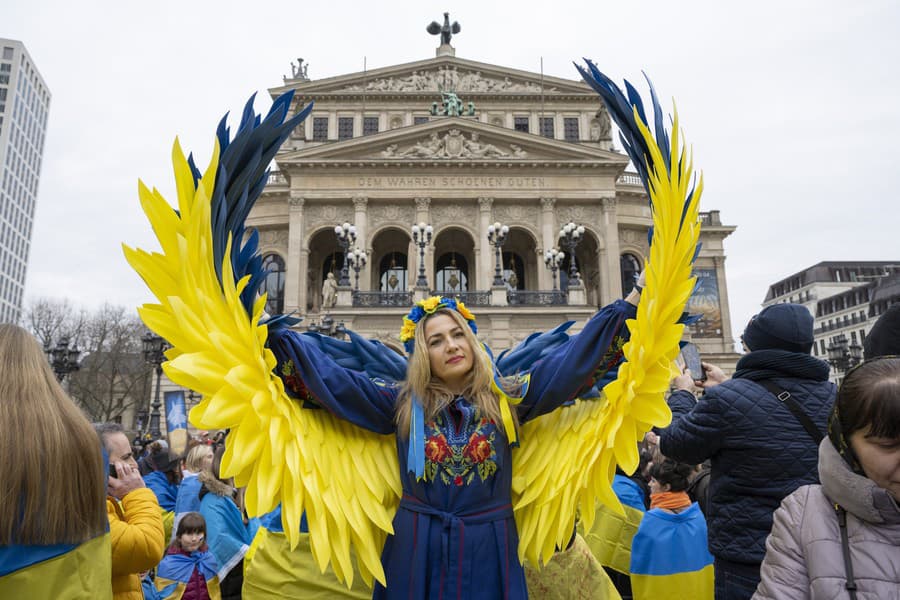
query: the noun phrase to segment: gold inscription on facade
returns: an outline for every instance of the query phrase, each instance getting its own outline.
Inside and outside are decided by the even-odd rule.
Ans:
[[[358,188],[401,188],[405,189],[434,188],[523,188],[539,189],[545,187],[545,177],[513,177],[491,176],[417,176],[403,177],[358,177]]]

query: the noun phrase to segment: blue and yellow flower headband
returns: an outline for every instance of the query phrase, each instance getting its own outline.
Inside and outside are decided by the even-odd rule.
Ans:
[[[416,303],[407,316],[403,317],[403,324],[400,334],[400,339],[408,353],[413,353],[415,332],[418,324],[425,316],[433,314],[437,311],[445,308],[457,311],[467,322],[472,332],[477,334],[477,328],[474,315],[468,310],[462,302],[455,299],[441,296],[433,296]]]

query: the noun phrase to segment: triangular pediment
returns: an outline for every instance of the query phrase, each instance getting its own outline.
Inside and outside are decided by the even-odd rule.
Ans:
[[[525,161],[590,162],[624,166],[628,161],[627,156],[595,147],[550,139],[459,117],[441,117],[425,123],[334,143],[320,145],[284,153],[278,157],[278,163],[315,162],[376,161],[386,163],[412,161],[446,162],[461,161],[494,163],[499,161],[520,162]]]
[[[431,59],[316,80],[309,80],[301,78],[285,79],[285,85],[270,90],[274,96],[292,88],[304,96],[321,96],[333,94],[361,94],[374,95],[403,94],[414,95],[418,94],[433,95],[441,91],[452,91],[470,96],[503,94],[528,95],[594,94],[588,86],[582,82],[458,58],[454,56],[442,56]]]

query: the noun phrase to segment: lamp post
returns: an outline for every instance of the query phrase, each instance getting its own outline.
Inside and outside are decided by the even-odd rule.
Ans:
[[[565,254],[554,247],[544,252],[544,257],[545,265],[552,271],[553,291],[557,291],[557,272],[564,258]]]
[[[81,352],[74,343],[70,348],[70,338],[67,336],[62,336],[58,340],[56,345],[52,347],[48,338],[43,348],[49,363],[58,381],[61,383],[69,373],[79,370],[80,366],[78,360]]]
[[[355,244],[357,237],[357,232],[356,227],[345,221],[342,225],[335,226],[334,230],[338,244],[341,248],[344,255],[343,265],[342,266],[338,283],[339,286],[350,286],[348,266],[348,250],[351,245]]]
[[[827,347],[828,361],[835,370],[839,373],[844,373],[861,362],[862,356],[862,347],[855,343],[850,345],[844,333],[835,337],[832,344]]]
[[[160,382],[163,371],[161,365],[165,360],[165,350],[169,347],[163,338],[148,331],[142,337],[143,356],[146,363],[154,365],[156,376],[156,387],[149,419],[149,433],[154,440],[161,438],[160,423]]]
[[[367,257],[366,252],[358,247],[355,247],[353,251],[349,253],[348,258],[349,262],[355,273],[355,291],[359,291],[359,273],[362,268],[364,268],[367,262]]]
[[[568,249],[570,259],[569,272],[569,285],[576,286],[580,284],[576,263],[575,253],[575,249],[583,236],[585,228],[570,221],[560,229],[558,237],[562,245]]]
[[[433,227],[422,222],[412,225],[412,234],[413,240],[417,245],[419,249],[419,268],[418,277],[416,282],[416,286],[422,288],[427,288],[428,285],[425,273],[424,255],[426,246],[430,243],[433,235]]]
[[[488,227],[487,238],[490,244],[494,245],[495,249],[495,275],[491,286],[504,286],[504,281],[502,277],[501,266],[501,249],[507,240],[509,231],[509,227],[505,225],[501,225],[498,221]]]

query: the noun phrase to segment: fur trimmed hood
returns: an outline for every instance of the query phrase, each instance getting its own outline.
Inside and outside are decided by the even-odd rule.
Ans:
[[[236,489],[218,479],[209,470],[205,470],[200,472],[197,476],[199,480],[208,491],[217,495],[233,499]]]

